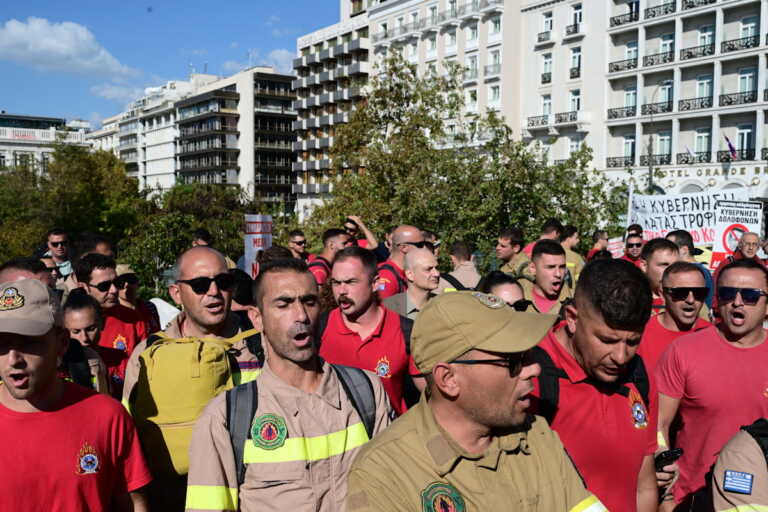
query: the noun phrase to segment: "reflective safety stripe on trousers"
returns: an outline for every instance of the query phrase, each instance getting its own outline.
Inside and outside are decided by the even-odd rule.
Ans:
[[[238,489],[221,486],[197,485],[188,485],[187,490],[185,508],[189,510],[195,510],[238,511]]]
[[[768,512],[768,506],[756,504],[748,504],[746,505],[739,505],[735,507],[726,509],[721,509],[716,512]]]
[[[596,496],[590,495],[575,506],[576,507],[571,508],[569,512],[607,512],[607,508],[602,504]]]
[[[287,438],[282,446],[271,450],[256,447],[250,439],[246,441],[243,459],[245,464],[264,463],[276,463],[296,461],[313,461],[325,459],[341,454],[361,446],[369,440],[363,423],[357,423],[343,430],[320,436],[308,437]]]

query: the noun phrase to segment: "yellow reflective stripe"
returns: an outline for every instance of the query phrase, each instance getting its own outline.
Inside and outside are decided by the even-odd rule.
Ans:
[[[746,504],[744,505],[739,505],[733,508],[723,509],[716,511],[719,512],[768,512],[768,506],[756,504]]]
[[[122,400],[121,398],[121,403],[125,409],[126,409],[129,414],[132,414],[131,407],[129,402],[127,399],[123,398]]]
[[[657,431],[657,443],[659,448],[664,448],[664,449],[668,448],[667,442],[666,441],[661,431]]]
[[[607,512],[607,508],[602,504],[596,496],[592,495],[578,503],[575,507],[571,508],[569,512]]]
[[[357,423],[343,430],[320,436],[310,437],[287,438],[282,446],[272,450],[268,450],[257,447],[250,439],[246,441],[243,460],[246,464],[259,463],[274,463],[296,461],[313,461],[325,459],[344,453],[365,444],[369,439],[363,423]]]
[[[186,509],[201,510],[215,510],[238,511],[238,489],[221,486],[193,485],[188,485],[186,496]]]
[[[254,381],[260,374],[262,370],[260,369],[255,369],[253,370],[240,370],[233,373],[232,377],[234,386]]]

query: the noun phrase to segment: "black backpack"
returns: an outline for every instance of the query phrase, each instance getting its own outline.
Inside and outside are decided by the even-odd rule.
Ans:
[[[84,349],[80,343],[74,339],[70,339],[68,348],[63,357],[61,366],[67,373],[72,382],[88,388],[93,389],[94,387],[91,376],[91,372]]]
[[[541,366],[541,372],[538,378],[539,386],[539,403],[538,414],[544,417],[551,425],[557,412],[559,401],[559,379],[568,379],[567,374],[563,369],[556,367],[551,357],[543,348],[537,346],[532,349],[532,359]],[[625,384],[633,383],[637,389],[647,410],[649,406],[649,393],[650,385],[648,375],[641,357],[636,355],[629,364],[628,378],[623,383],[619,383],[618,393],[629,397],[630,388]]]
[[[255,414],[258,408],[258,390],[257,381],[253,381],[234,388],[226,392],[227,425],[235,458],[238,482],[238,487],[244,483],[245,477],[244,448],[246,443],[251,437],[251,426]],[[373,386],[370,380],[363,370],[340,365],[329,365],[336,373],[347,396],[360,417],[370,440],[373,436],[373,431],[375,424],[376,405]]]
[[[751,425],[743,426],[740,428],[751,435],[760,447],[766,459],[766,463],[768,464],[768,421],[764,418],[760,418]]]
[[[379,269],[385,269],[391,272],[395,276],[398,286],[397,293],[401,293],[407,290],[407,283],[400,275],[397,271],[391,264],[387,263],[383,263],[378,266]]]
[[[448,273],[441,273],[440,276],[441,278],[451,284],[455,290],[460,291],[468,290],[472,289],[465,286],[456,278]]]

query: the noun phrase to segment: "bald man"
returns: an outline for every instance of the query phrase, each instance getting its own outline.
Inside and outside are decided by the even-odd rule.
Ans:
[[[405,276],[404,268],[405,264],[405,254],[414,249],[427,247],[421,229],[411,225],[400,225],[393,231],[391,251],[389,259],[379,264],[378,268],[377,293],[381,300],[399,293],[405,292],[408,287],[408,282]]]
[[[718,281],[720,270],[728,264],[734,261],[744,259],[751,259],[765,266],[766,261],[758,257],[757,253],[760,247],[760,238],[758,234],[753,232],[745,232],[742,236],[738,243],[737,248],[732,255],[729,256],[718,265],[713,276],[713,280],[716,286]],[[717,296],[713,297],[712,310],[717,311]]]
[[[425,248],[421,249],[416,248],[407,252],[404,259],[404,272],[408,285],[407,290],[387,298],[383,302],[384,306],[414,321],[420,310],[426,306],[427,301],[435,295],[433,291],[438,287],[440,276],[437,259],[431,251]]]

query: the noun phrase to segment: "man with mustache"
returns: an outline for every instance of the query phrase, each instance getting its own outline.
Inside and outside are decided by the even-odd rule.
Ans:
[[[565,250],[559,243],[553,240],[544,239],[537,242],[533,249],[531,262],[529,264],[529,271],[534,279],[533,283],[525,279],[519,281],[524,291],[525,298],[533,303],[537,311],[544,313],[557,313],[561,307],[561,302],[572,295],[571,289],[565,281],[567,271]]]
[[[408,287],[406,291],[387,298],[383,302],[384,306],[414,321],[420,311],[434,295],[433,291],[438,287],[440,273],[437,268],[438,262],[436,257],[429,249],[414,249],[405,255],[405,275],[408,282]]]
[[[332,310],[322,322],[326,324],[322,329],[320,355],[329,362],[373,371],[381,378],[393,407],[399,415],[407,409],[406,392],[411,384],[410,374],[417,374],[409,349],[409,333],[412,322],[381,305],[377,296],[377,275],[376,256],[371,251],[357,247],[349,247],[339,252],[334,260],[330,280],[334,297],[340,307]],[[420,387],[420,377],[415,384]]]
[[[271,261],[263,266],[254,283],[254,298],[257,311],[249,310],[250,321],[261,330],[267,361],[257,380],[219,395],[211,401],[195,425],[190,450],[190,468],[186,507],[187,511],[254,511],[269,510],[335,512],[344,510],[346,494],[346,475],[361,445],[390,425],[391,410],[381,382],[370,372],[332,366],[318,357],[315,331],[319,313],[317,284],[303,261],[292,259]],[[362,383],[368,408],[357,408],[347,372],[353,372]]]

